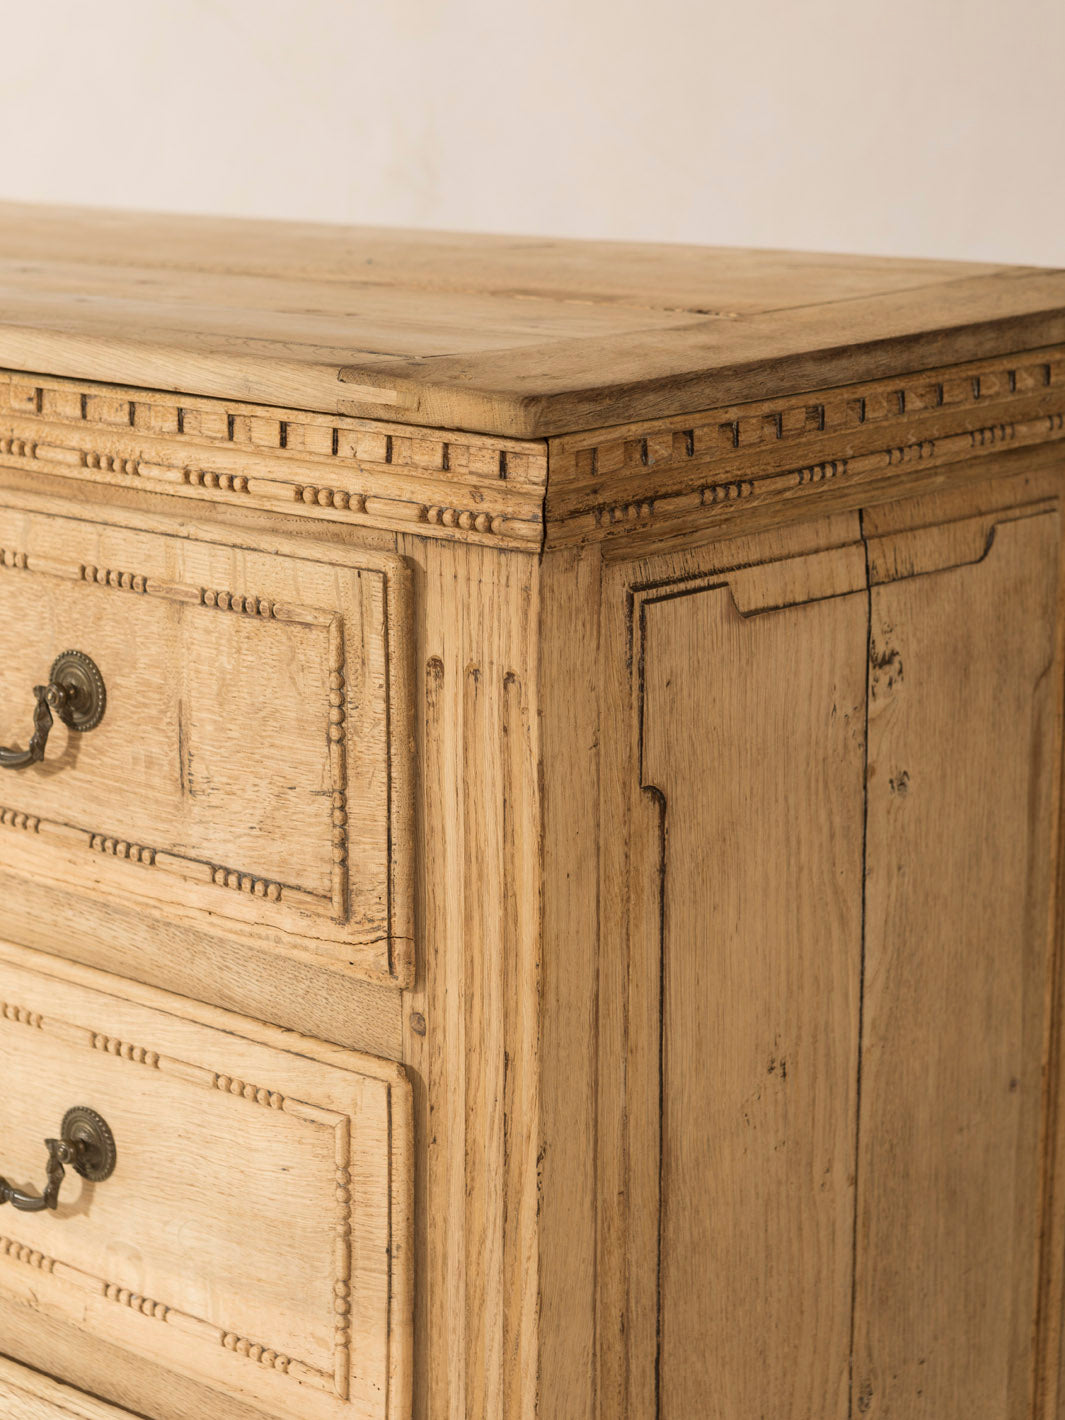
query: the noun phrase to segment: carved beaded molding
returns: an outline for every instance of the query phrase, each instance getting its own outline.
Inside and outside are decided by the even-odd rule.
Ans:
[[[188,1084],[236,1096],[265,1109],[290,1115],[332,1132],[335,1164],[335,1229],[333,1302],[334,1318],[334,1370],[330,1374],[278,1350],[147,1297],[4,1236],[0,1237],[0,1257],[30,1266],[63,1282],[172,1326],[207,1344],[219,1346],[305,1384],[347,1400],[349,1392],[352,1337],[351,1120],[347,1114],[289,1097],[202,1066],[114,1038],[83,1025],[53,1018],[23,1006],[0,1003],[1,1018],[50,1034],[68,1044],[106,1052],[114,1056],[178,1078]]]
[[[107,386],[14,372],[0,372],[0,458],[18,467],[36,467],[61,476],[143,488],[156,492],[253,506],[320,519],[531,550],[540,547],[547,461],[546,444],[417,428]]]
[[[712,411],[687,419],[683,428],[661,424],[632,427],[621,437],[605,440],[602,432],[552,442],[548,517],[554,542],[607,537],[634,529],[661,528],[726,504],[793,496],[795,490],[814,491],[819,484],[868,481],[895,467],[959,462],[1003,449],[1050,442],[1065,437],[1065,352],[1055,349],[828,391],[815,398],[807,396]],[[624,500],[596,497],[602,486],[624,487],[628,481],[639,496]],[[816,458],[825,444],[843,456]],[[804,447],[816,456],[802,463],[794,457]]]
[[[957,462],[1015,446],[1041,444],[1065,436],[1065,352],[1057,348],[788,398],[711,410],[680,418],[538,442],[500,439],[22,374],[0,371],[0,462],[64,476],[386,530],[536,552],[543,542],[545,495],[552,543],[576,542],[698,520],[725,505],[812,494],[819,485],[871,481],[894,467]]]

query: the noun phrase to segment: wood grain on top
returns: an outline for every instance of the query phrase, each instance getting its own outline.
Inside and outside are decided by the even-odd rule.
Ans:
[[[1034,268],[700,247],[436,233],[0,204],[0,365],[350,415],[520,437],[557,435],[809,390],[1065,341],[1065,272]]]

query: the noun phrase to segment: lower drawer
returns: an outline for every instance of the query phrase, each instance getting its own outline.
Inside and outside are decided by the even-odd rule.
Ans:
[[[0,1356],[0,1414],[7,1420],[135,1420],[128,1411],[118,1409]]]
[[[116,1148],[111,1176],[93,1182],[75,1170],[93,1166],[92,1143],[67,1165],[55,1209],[0,1208],[0,1308],[5,1295],[191,1379],[226,1397],[281,1420],[397,1420],[410,1414],[411,1336],[411,1101],[402,1067],[0,942],[0,1076],[5,1082],[0,1133],[0,1174],[29,1202],[46,1184],[47,1138],[58,1138],[68,1109],[84,1107],[106,1122]],[[62,1373],[61,1356],[24,1357],[51,1373]]]

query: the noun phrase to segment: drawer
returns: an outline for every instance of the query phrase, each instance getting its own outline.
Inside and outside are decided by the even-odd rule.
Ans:
[[[118,1409],[0,1356],[0,1414],[7,1420],[135,1420],[128,1411]]]
[[[68,1166],[54,1212],[0,1207],[0,1297],[31,1303],[41,1316],[74,1324],[81,1332],[170,1369],[218,1393],[218,1417],[227,1415],[227,1398],[282,1420],[398,1420],[411,1414],[411,1095],[403,1067],[258,1023],[14,946],[0,944],[0,1073],[5,1081],[0,1174],[30,1197],[46,1182],[46,1137],[57,1138],[68,1109],[85,1106],[106,1122],[114,1142],[114,1172],[94,1182]],[[55,1355],[23,1357],[42,1369],[56,1370]]]
[[[91,658],[106,688],[106,708],[98,726],[82,734],[55,717],[42,762],[0,772],[0,849],[5,866],[102,897],[121,897],[341,969],[405,985],[411,978],[409,692],[402,629],[407,623],[407,572],[396,556],[215,530],[197,535],[175,524],[135,528],[8,507],[0,508],[0,745],[25,748],[33,726],[34,687],[47,682],[55,657],[71,648]]]

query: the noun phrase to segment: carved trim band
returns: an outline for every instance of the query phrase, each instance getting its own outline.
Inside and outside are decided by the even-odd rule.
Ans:
[[[61,476],[143,487],[174,495],[248,504],[299,515],[531,550],[540,545],[547,462],[546,444],[378,424],[371,421],[129,390],[9,371],[0,373],[0,457],[14,465],[40,467]]]
[[[1011,446],[1032,446],[1061,439],[1065,433],[1065,351],[1056,349],[826,392],[814,402],[808,396],[712,411],[688,418],[683,428],[664,423],[629,426],[612,438],[591,434],[551,441],[551,483],[547,504],[550,541],[560,543],[615,536],[634,529],[670,530],[672,526],[701,520],[702,510],[744,502],[816,494],[819,485],[874,480],[896,468],[926,467],[978,458]],[[633,497],[616,496],[630,487]]]

